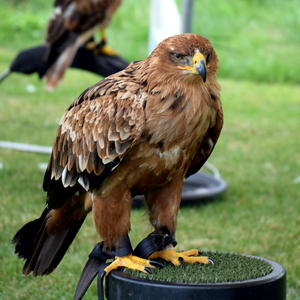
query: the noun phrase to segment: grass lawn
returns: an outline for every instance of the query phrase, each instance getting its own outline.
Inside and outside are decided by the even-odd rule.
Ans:
[[[193,31],[208,36],[216,46],[221,61],[220,80],[225,118],[225,125],[218,144],[209,161],[217,167],[228,184],[228,191],[220,198],[209,204],[181,208],[179,213],[177,235],[178,249],[182,250],[194,247],[206,250],[235,252],[256,255],[275,260],[286,268],[288,277],[287,288],[288,300],[300,300],[300,288],[300,147],[299,132],[300,98],[299,75],[300,71],[299,52],[299,8],[294,0],[284,2],[274,1],[241,1],[229,7],[224,0],[213,11],[209,1],[196,1]],[[1,262],[0,283],[0,298],[4,300],[13,299],[71,299],[87,256],[98,239],[90,216],[86,221],[72,246],[56,271],[47,277],[34,278],[20,276],[23,264],[13,253],[14,249],[11,240],[16,231],[25,223],[39,216],[45,204],[45,196],[41,187],[44,171],[38,168],[39,162],[47,163],[47,155],[0,149],[0,179],[1,195],[0,218],[0,257]],[[54,93],[46,92],[35,74],[30,76],[11,74],[0,86],[0,140],[45,145],[52,144],[59,119],[72,100],[88,86],[99,80],[97,76],[71,69],[66,75],[64,81]],[[13,6],[10,1],[1,1],[0,6],[0,71],[5,69],[18,51],[42,43],[43,28],[52,5],[49,1],[32,0]],[[136,1],[126,0],[123,9],[118,12],[109,33],[117,38],[110,43],[128,60],[141,59],[147,55],[147,0],[138,1],[145,6],[136,7]],[[148,234],[150,230],[143,209],[133,209],[132,214],[132,225],[131,240],[134,245]],[[96,299],[96,286],[94,283],[84,299]],[[27,92],[28,85],[35,86],[35,93]],[[132,15],[128,23],[128,11]],[[123,28],[121,38],[119,28]]]

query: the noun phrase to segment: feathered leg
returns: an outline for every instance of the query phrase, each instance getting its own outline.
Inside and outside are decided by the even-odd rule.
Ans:
[[[180,205],[182,193],[183,177],[178,176],[177,178],[168,184],[151,191],[145,194],[146,202],[148,206],[151,225],[156,229],[166,226],[174,236],[176,229],[178,212]],[[181,265],[185,262],[190,263],[205,263],[203,264],[214,263],[211,259],[207,257],[199,256],[199,251],[195,249],[178,253],[174,248],[176,247],[172,241],[172,243],[165,245],[165,249],[153,253],[149,258],[152,259],[160,258],[171,262],[175,265]]]
[[[130,242],[127,234],[130,230],[130,214],[132,203],[131,193],[125,184],[120,183],[118,187],[110,192],[108,195],[94,195],[93,202],[93,215],[96,228],[101,237],[104,239],[104,243],[108,245],[109,250],[116,254],[115,259],[105,270],[106,274],[119,267],[126,267],[132,269],[138,270],[145,273],[151,273],[150,269],[155,267],[157,265],[161,266],[152,261],[132,255],[132,248],[127,245],[131,243]],[[125,251],[122,250],[126,247]]]

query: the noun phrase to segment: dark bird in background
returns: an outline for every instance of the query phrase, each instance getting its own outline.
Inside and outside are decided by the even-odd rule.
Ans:
[[[19,230],[13,239],[18,257],[26,260],[22,274],[35,276],[48,274],[56,268],[79,230],[87,214],[92,211],[96,229],[108,249],[112,251],[118,251],[128,237],[130,229],[130,215],[133,195],[144,194],[150,222],[156,231],[165,226],[173,236],[175,233],[184,179],[197,172],[209,157],[217,141],[223,125],[223,116],[220,98],[220,87],[216,80],[218,65],[218,58],[210,42],[205,38],[196,34],[183,34],[168,38],[159,44],[146,60],[131,63],[125,70],[110,76],[87,89],[74,101],[64,114],[59,124],[52,152],[44,179],[43,187],[47,194],[46,207],[40,218],[27,224]],[[160,257],[178,266],[182,260],[188,263],[200,262],[206,264],[212,262],[208,257],[198,256],[197,249],[178,253],[174,248],[174,243],[169,243],[163,249],[152,254],[149,261],[130,254],[116,256],[114,260],[105,270],[106,274],[122,265],[145,272],[154,267],[151,260]]]
[[[108,55],[97,49],[88,49],[85,44],[79,47],[71,64],[69,68],[75,68],[84,70],[92,72],[101,76],[106,77],[110,75],[120,71],[127,67],[129,63],[125,60],[118,56]],[[38,72],[40,67],[41,62],[46,54],[47,50],[47,45],[40,45],[19,52],[11,64],[8,70],[0,75],[0,82],[2,82],[10,73],[15,72],[25,74],[30,74]],[[86,43],[90,44],[90,41]]]
[[[46,42],[48,49],[40,67],[39,72],[40,78],[45,78],[45,84],[48,89],[53,90],[62,79],[65,71],[72,63],[74,57],[79,47],[88,41],[99,29],[102,33],[102,38],[101,43],[96,46],[93,42],[90,48],[99,48],[103,53],[111,55],[117,55],[117,53],[106,45],[106,36],[104,30],[109,24],[114,13],[120,5],[123,0],[56,0],[54,4],[55,8],[49,20],[46,35]]]

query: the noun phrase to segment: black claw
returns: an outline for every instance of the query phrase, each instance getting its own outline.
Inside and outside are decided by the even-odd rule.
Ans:
[[[183,257],[179,257],[178,260],[180,263],[180,267],[183,268],[184,266],[184,261]]]
[[[215,263],[213,259],[209,258],[208,257],[208,261],[213,265],[215,265]]]
[[[153,273],[152,269],[148,268],[149,267],[144,267],[144,269],[147,273],[152,274],[153,274]]]
[[[150,265],[155,267],[164,268],[164,265],[161,263],[153,260],[149,260]]]

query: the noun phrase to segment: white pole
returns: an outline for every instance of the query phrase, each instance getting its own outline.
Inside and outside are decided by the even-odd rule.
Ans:
[[[166,38],[174,35],[182,33],[182,24],[181,17],[176,4],[174,0],[150,0],[150,13],[149,36],[149,53],[151,53],[153,49],[157,46],[157,44]]]

